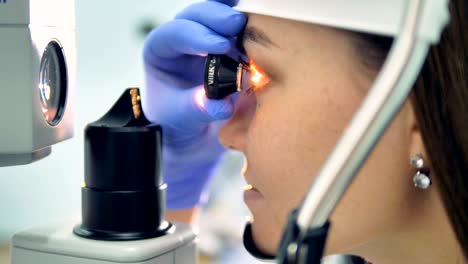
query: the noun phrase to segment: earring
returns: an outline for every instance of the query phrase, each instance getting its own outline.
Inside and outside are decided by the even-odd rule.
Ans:
[[[414,185],[416,188],[425,189],[429,188],[429,187],[432,183],[432,181],[429,175],[429,170],[424,168],[424,161],[421,155],[417,154],[412,157],[410,162],[411,166],[418,170],[417,171],[413,178]]]

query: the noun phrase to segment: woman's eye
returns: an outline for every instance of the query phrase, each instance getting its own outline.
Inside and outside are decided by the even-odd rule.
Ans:
[[[243,75],[242,86],[242,90],[247,92],[245,93],[248,93],[255,92],[260,90],[266,86],[270,81],[270,79],[267,75],[259,66],[252,62],[250,64],[245,66],[246,67],[245,72]]]

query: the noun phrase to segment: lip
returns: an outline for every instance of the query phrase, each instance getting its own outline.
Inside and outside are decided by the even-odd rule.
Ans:
[[[245,172],[244,171],[243,176],[247,184],[244,188],[244,192],[253,192],[261,194],[261,191],[255,187],[258,185],[256,185],[254,179],[256,179],[247,173]]]
[[[262,201],[264,198],[263,194],[257,189],[251,185],[247,185],[247,186],[244,190],[244,196],[243,194],[244,201],[247,205],[250,209],[251,208],[255,207],[255,205]]]
[[[253,179],[254,179],[248,172],[248,163],[246,158],[244,158],[244,165],[242,169],[242,174],[244,178],[247,183],[246,187],[244,187],[244,194],[243,196],[245,204],[249,207],[250,211],[251,210],[257,206],[258,206],[261,201],[265,199],[263,195],[255,186]]]

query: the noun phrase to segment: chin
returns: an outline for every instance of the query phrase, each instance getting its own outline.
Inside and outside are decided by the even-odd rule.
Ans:
[[[253,239],[257,248],[263,252],[272,255],[276,255],[279,245],[282,233],[283,226],[279,227],[273,223],[273,218],[270,218],[268,222],[261,221],[268,217],[254,217],[254,221],[252,223],[252,233]]]

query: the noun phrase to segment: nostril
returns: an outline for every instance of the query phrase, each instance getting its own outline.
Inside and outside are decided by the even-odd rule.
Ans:
[[[233,145],[229,145],[228,148],[232,150],[236,150],[234,146]]]

